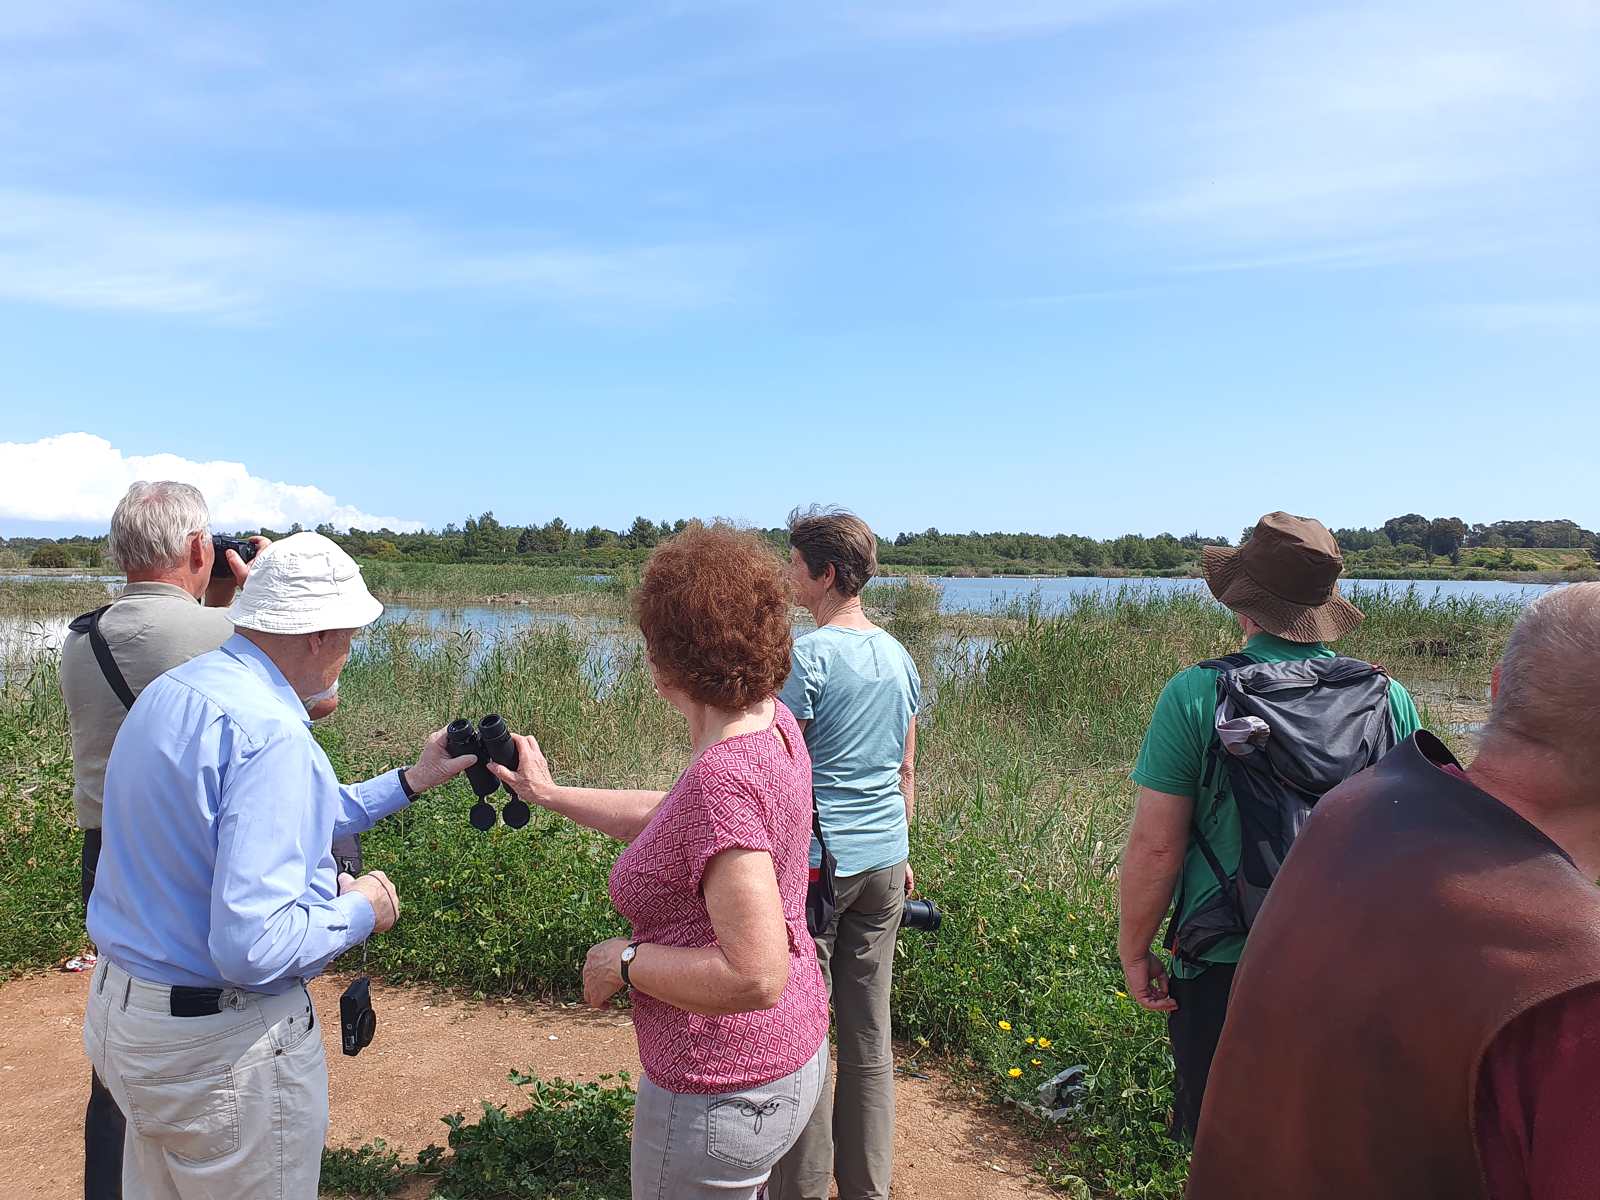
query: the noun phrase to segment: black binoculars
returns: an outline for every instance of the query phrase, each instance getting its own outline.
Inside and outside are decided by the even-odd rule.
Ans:
[[[469,813],[469,822],[479,831],[488,831],[496,822],[495,808],[487,801],[503,784],[488,770],[487,763],[493,761],[513,771],[519,764],[519,755],[509,729],[499,714],[486,714],[476,726],[469,719],[459,718],[451,722],[446,728],[446,749],[451,756],[475,755],[479,760],[464,772],[478,800]],[[529,822],[531,814],[529,806],[508,787],[506,791],[513,797],[504,806],[500,814],[507,826],[514,829],[524,828]]]
[[[922,899],[909,899],[904,902],[901,927],[922,932],[937,932],[942,924],[942,912],[933,901]]]
[[[244,563],[250,563],[258,552],[256,543],[248,540],[231,538],[220,534],[213,534],[214,560],[211,572],[212,579],[225,579],[232,578],[232,571],[226,559],[226,551],[231,549],[236,552]]]

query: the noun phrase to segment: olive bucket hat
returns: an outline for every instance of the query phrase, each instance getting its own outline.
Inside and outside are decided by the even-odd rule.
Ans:
[[[1342,569],[1342,555],[1335,539],[1321,522],[1279,511],[1262,516],[1248,541],[1238,548],[1204,547],[1203,575],[1215,599],[1232,610],[1249,617],[1269,633],[1299,643],[1332,642],[1355,630],[1365,615],[1338,592],[1337,581]]]

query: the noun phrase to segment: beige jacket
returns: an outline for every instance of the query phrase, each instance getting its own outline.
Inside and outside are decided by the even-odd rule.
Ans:
[[[235,632],[223,609],[204,608],[186,590],[164,583],[130,583],[101,618],[100,628],[129,687],[136,697],[152,679],[202,653],[216,649]],[[106,764],[126,710],[104,677],[87,635],[69,634],[63,647],[59,681],[68,711],[75,779],[74,800],[79,828],[100,828]]]

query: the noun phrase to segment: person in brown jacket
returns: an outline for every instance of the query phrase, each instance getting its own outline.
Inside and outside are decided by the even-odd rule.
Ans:
[[[1495,675],[1493,706],[1476,760],[1464,771],[1434,737],[1422,732],[1321,800],[1278,875],[1242,958],[1203,1107],[1187,1194],[1191,1200],[1347,1200],[1569,1200],[1600,1196],[1600,848],[1600,583],[1555,588],[1532,604],[1517,625]]]

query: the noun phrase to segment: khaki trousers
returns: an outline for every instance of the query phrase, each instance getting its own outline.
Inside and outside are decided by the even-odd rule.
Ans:
[[[832,929],[816,940],[819,961],[832,998],[837,1038],[837,1078],[826,1078],[822,1097],[799,1140],[774,1169],[768,1188],[772,1200],[828,1200],[830,1175],[836,1178],[839,1200],[888,1200],[891,1184],[895,1112],[890,1000],[895,945],[905,899],[905,862],[886,868],[836,880],[836,913]]]
[[[231,990],[223,992],[221,1013],[179,1018],[170,1013],[170,989],[138,980],[102,957],[93,977],[83,1033],[90,1062],[128,1120],[123,1162],[124,1200],[316,1200],[328,1120],[327,1067],[309,996],[303,988],[273,996]]]

